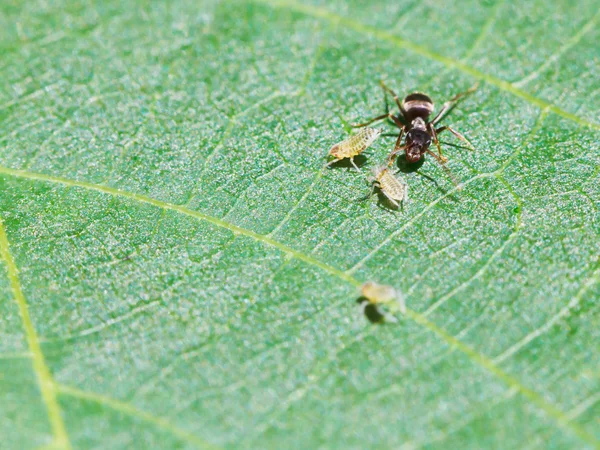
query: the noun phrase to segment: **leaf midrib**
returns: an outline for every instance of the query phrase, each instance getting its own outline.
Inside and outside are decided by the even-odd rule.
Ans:
[[[0,256],[6,267],[7,274],[19,312],[24,333],[32,360],[33,368],[37,378],[42,399],[46,407],[48,417],[53,434],[55,446],[68,450],[72,449],[58,402],[54,382],[42,351],[37,333],[29,312],[29,307],[22,290],[18,274],[18,269],[11,252],[2,217],[0,217]]]
[[[600,130],[600,125],[579,117],[522,90],[513,84],[479,71],[465,63],[440,55],[424,47],[384,31],[338,15],[322,8],[299,4],[293,1],[269,0],[249,0],[252,2],[285,8],[334,23],[341,23],[354,30],[392,43],[397,46],[439,62],[447,66],[484,81],[504,91],[521,98],[530,103],[581,125]],[[88,189],[115,196],[125,197],[140,203],[145,203],[200,219],[229,230],[235,234],[243,235],[278,249],[290,256],[321,269],[355,286],[362,284],[351,275],[356,268],[344,272],[271,238],[272,232],[265,236],[237,226],[223,220],[187,208],[134,193],[94,184],[7,168],[0,167],[0,173],[16,177],[61,184],[67,186]],[[525,387],[519,381],[500,369],[496,364],[498,359],[489,359],[426,319],[425,315],[409,309],[407,316],[417,323],[435,334],[453,348],[459,349],[475,364],[481,366],[497,378],[518,391],[554,419],[560,426],[573,432],[585,441],[595,446],[599,444],[597,439],[578,425],[571,423],[572,417],[544,400],[540,394]],[[108,401],[106,397],[55,384],[48,371],[49,381],[42,379],[34,361],[34,368],[40,380],[40,387],[44,396],[44,385],[63,394],[98,402],[117,410],[137,416],[145,420],[168,429],[165,425],[149,414],[137,410],[130,404],[116,400]],[[592,276],[583,285],[575,297],[561,312],[569,309],[572,302],[582,297],[583,293],[598,281],[597,266]],[[480,178],[498,177],[506,166],[516,157],[521,150],[517,150],[497,171],[476,176],[465,184],[468,184]],[[11,280],[17,276],[17,269],[10,254],[3,250],[2,255],[7,266]],[[424,214],[447,196],[452,194],[454,190],[431,203],[419,214],[411,219],[402,229],[409,227]],[[67,449],[68,439],[65,432],[66,442],[55,430],[55,443],[62,443]],[[44,357],[40,349],[38,355],[29,341],[32,358]],[[600,15],[600,12],[584,26],[590,28]],[[0,242],[1,247],[8,249],[8,240],[3,239],[7,242]],[[192,443],[193,435],[181,436]],[[539,329],[545,332],[545,326]],[[49,410],[49,416],[55,415]]]
[[[319,268],[356,287],[361,286],[361,282],[348,273],[327,264],[271,238],[227,222],[221,219],[180,206],[146,196],[101,185],[15,169],[0,166],[0,173],[14,177],[47,182],[72,187],[82,188],[129,199],[141,203],[150,204],[163,209],[173,211],[208,222],[215,225],[229,230],[235,234],[243,235],[273,247],[301,261]],[[538,393],[526,387],[517,379],[502,370],[489,358],[481,354],[427,319],[424,315],[407,307],[406,317],[430,331],[452,348],[456,348],[464,354],[475,364],[483,368],[499,380],[511,388],[515,388],[546,414],[554,419],[561,428],[572,432],[584,441],[596,447],[600,442],[582,427],[571,422],[567,414],[552,404],[548,402]],[[501,166],[497,171],[480,174],[467,181],[465,185],[481,178],[499,177],[499,172],[504,170],[505,166]],[[454,188],[433,202],[437,204],[443,198],[453,194],[458,188]],[[412,218],[413,222],[424,213]],[[6,255],[2,253],[7,264]]]

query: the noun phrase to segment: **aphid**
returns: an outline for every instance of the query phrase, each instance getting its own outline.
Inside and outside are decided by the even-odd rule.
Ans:
[[[438,135],[444,131],[448,130],[459,139],[467,144],[470,148],[474,149],[470,142],[460,133],[449,126],[435,127],[439,122],[455,105],[459,99],[477,90],[477,85],[464,92],[457,95],[445,103],[442,108],[432,120],[428,120],[434,109],[434,104],[430,97],[425,94],[417,92],[407,95],[401,103],[397,95],[381,81],[381,86],[386,93],[390,93],[399,109],[400,113],[396,116],[389,112],[374,118],[364,123],[353,125],[355,127],[364,127],[376,121],[390,118],[400,130],[394,149],[387,158],[390,166],[398,155],[404,151],[408,162],[415,163],[421,160],[426,153],[435,158],[455,184],[460,187],[445,165],[448,160],[442,153]],[[437,155],[429,149],[432,141],[436,144],[438,151]],[[405,133],[406,135],[405,144],[401,144]]]
[[[332,146],[329,152],[329,156],[333,156],[335,159],[328,163],[327,166],[344,159],[348,158],[356,170],[360,171],[354,161],[354,157],[362,153],[381,135],[382,131],[381,129],[377,129],[365,127],[350,137]]]
[[[361,286],[361,295],[370,303],[374,305],[387,305],[391,311],[397,310],[404,314],[406,313],[406,306],[403,294],[398,290],[388,285],[384,285],[373,282],[367,282]]]
[[[400,207],[399,203],[407,201],[408,197],[408,185],[404,182],[395,177],[390,168],[388,165],[374,169],[374,176],[372,179],[372,187],[371,196],[373,193],[375,188],[379,188],[380,192],[396,207]]]

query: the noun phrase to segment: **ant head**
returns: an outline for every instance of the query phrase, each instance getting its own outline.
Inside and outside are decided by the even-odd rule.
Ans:
[[[414,163],[418,162],[421,158],[422,154],[420,150],[421,149],[416,146],[410,146],[406,148],[406,160],[410,163]]]
[[[429,147],[431,143],[431,136],[427,132],[420,129],[412,129],[407,133],[406,140],[406,158],[408,162],[413,163],[418,162]]]

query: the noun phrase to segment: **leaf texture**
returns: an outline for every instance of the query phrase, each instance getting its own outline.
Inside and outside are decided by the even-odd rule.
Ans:
[[[1,7],[0,151],[0,431],[3,449],[172,448],[516,448],[537,449],[596,448],[600,445],[598,372],[600,269],[600,98],[599,1],[514,3],[499,1],[393,2],[256,0],[233,2],[60,2],[5,2]],[[363,174],[341,167],[323,168],[329,147],[347,137],[350,124],[384,113],[380,78],[401,95],[418,90],[429,93],[437,106],[479,81],[481,86],[443,121],[464,133],[477,149],[471,152],[450,136],[443,138],[449,168],[465,187],[459,191],[431,157],[417,171],[403,174],[412,195],[403,210],[393,212],[364,197],[369,191]],[[398,323],[379,326],[367,322],[355,301],[366,280],[391,285],[405,293],[408,310]],[[363,170],[381,164],[395,141],[384,135],[370,148]]]

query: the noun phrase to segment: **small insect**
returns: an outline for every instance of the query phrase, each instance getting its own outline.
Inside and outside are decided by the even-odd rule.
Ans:
[[[365,310],[368,305],[373,305],[378,315],[382,316],[387,322],[396,322],[395,317],[387,314],[378,309],[378,305],[385,305],[391,312],[399,311],[403,314],[406,314],[406,306],[403,294],[398,290],[388,285],[384,285],[373,282],[367,282],[362,285],[361,292],[363,301],[361,304]]]
[[[390,118],[400,130],[394,149],[387,158],[390,166],[398,155],[404,151],[408,162],[415,163],[421,160],[426,153],[435,158],[455,184],[460,187],[446,166],[447,158],[443,155],[438,135],[446,130],[468,145],[470,149],[474,150],[472,144],[460,133],[449,126],[435,127],[443,117],[454,107],[458,100],[478,89],[476,85],[464,92],[457,95],[445,103],[442,108],[432,120],[428,120],[434,109],[434,104],[430,97],[425,94],[417,92],[409,94],[400,102],[398,96],[381,81],[381,85],[385,93],[390,93],[399,109],[398,116],[388,112],[363,123],[352,126],[357,128],[364,127],[376,121]],[[432,141],[436,144],[438,151],[437,155],[429,149]],[[402,139],[406,133],[406,138],[403,146]]]
[[[355,134],[344,140],[332,146],[328,156],[332,156],[336,158],[325,165],[327,166],[342,160],[348,158],[356,170],[360,171],[354,161],[354,157],[357,156],[363,152],[381,135],[382,131],[381,129],[377,129],[365,127]]]
[[[400,202],[404,202],[408,200],[408,185],[394,176],[388,164],[375,169],[374,170],[374,175],[371,181],[372,185],[372,189],[370,196],[374,193],[375,188],[378,188],[385,197],[397,208],[400,206]]]

